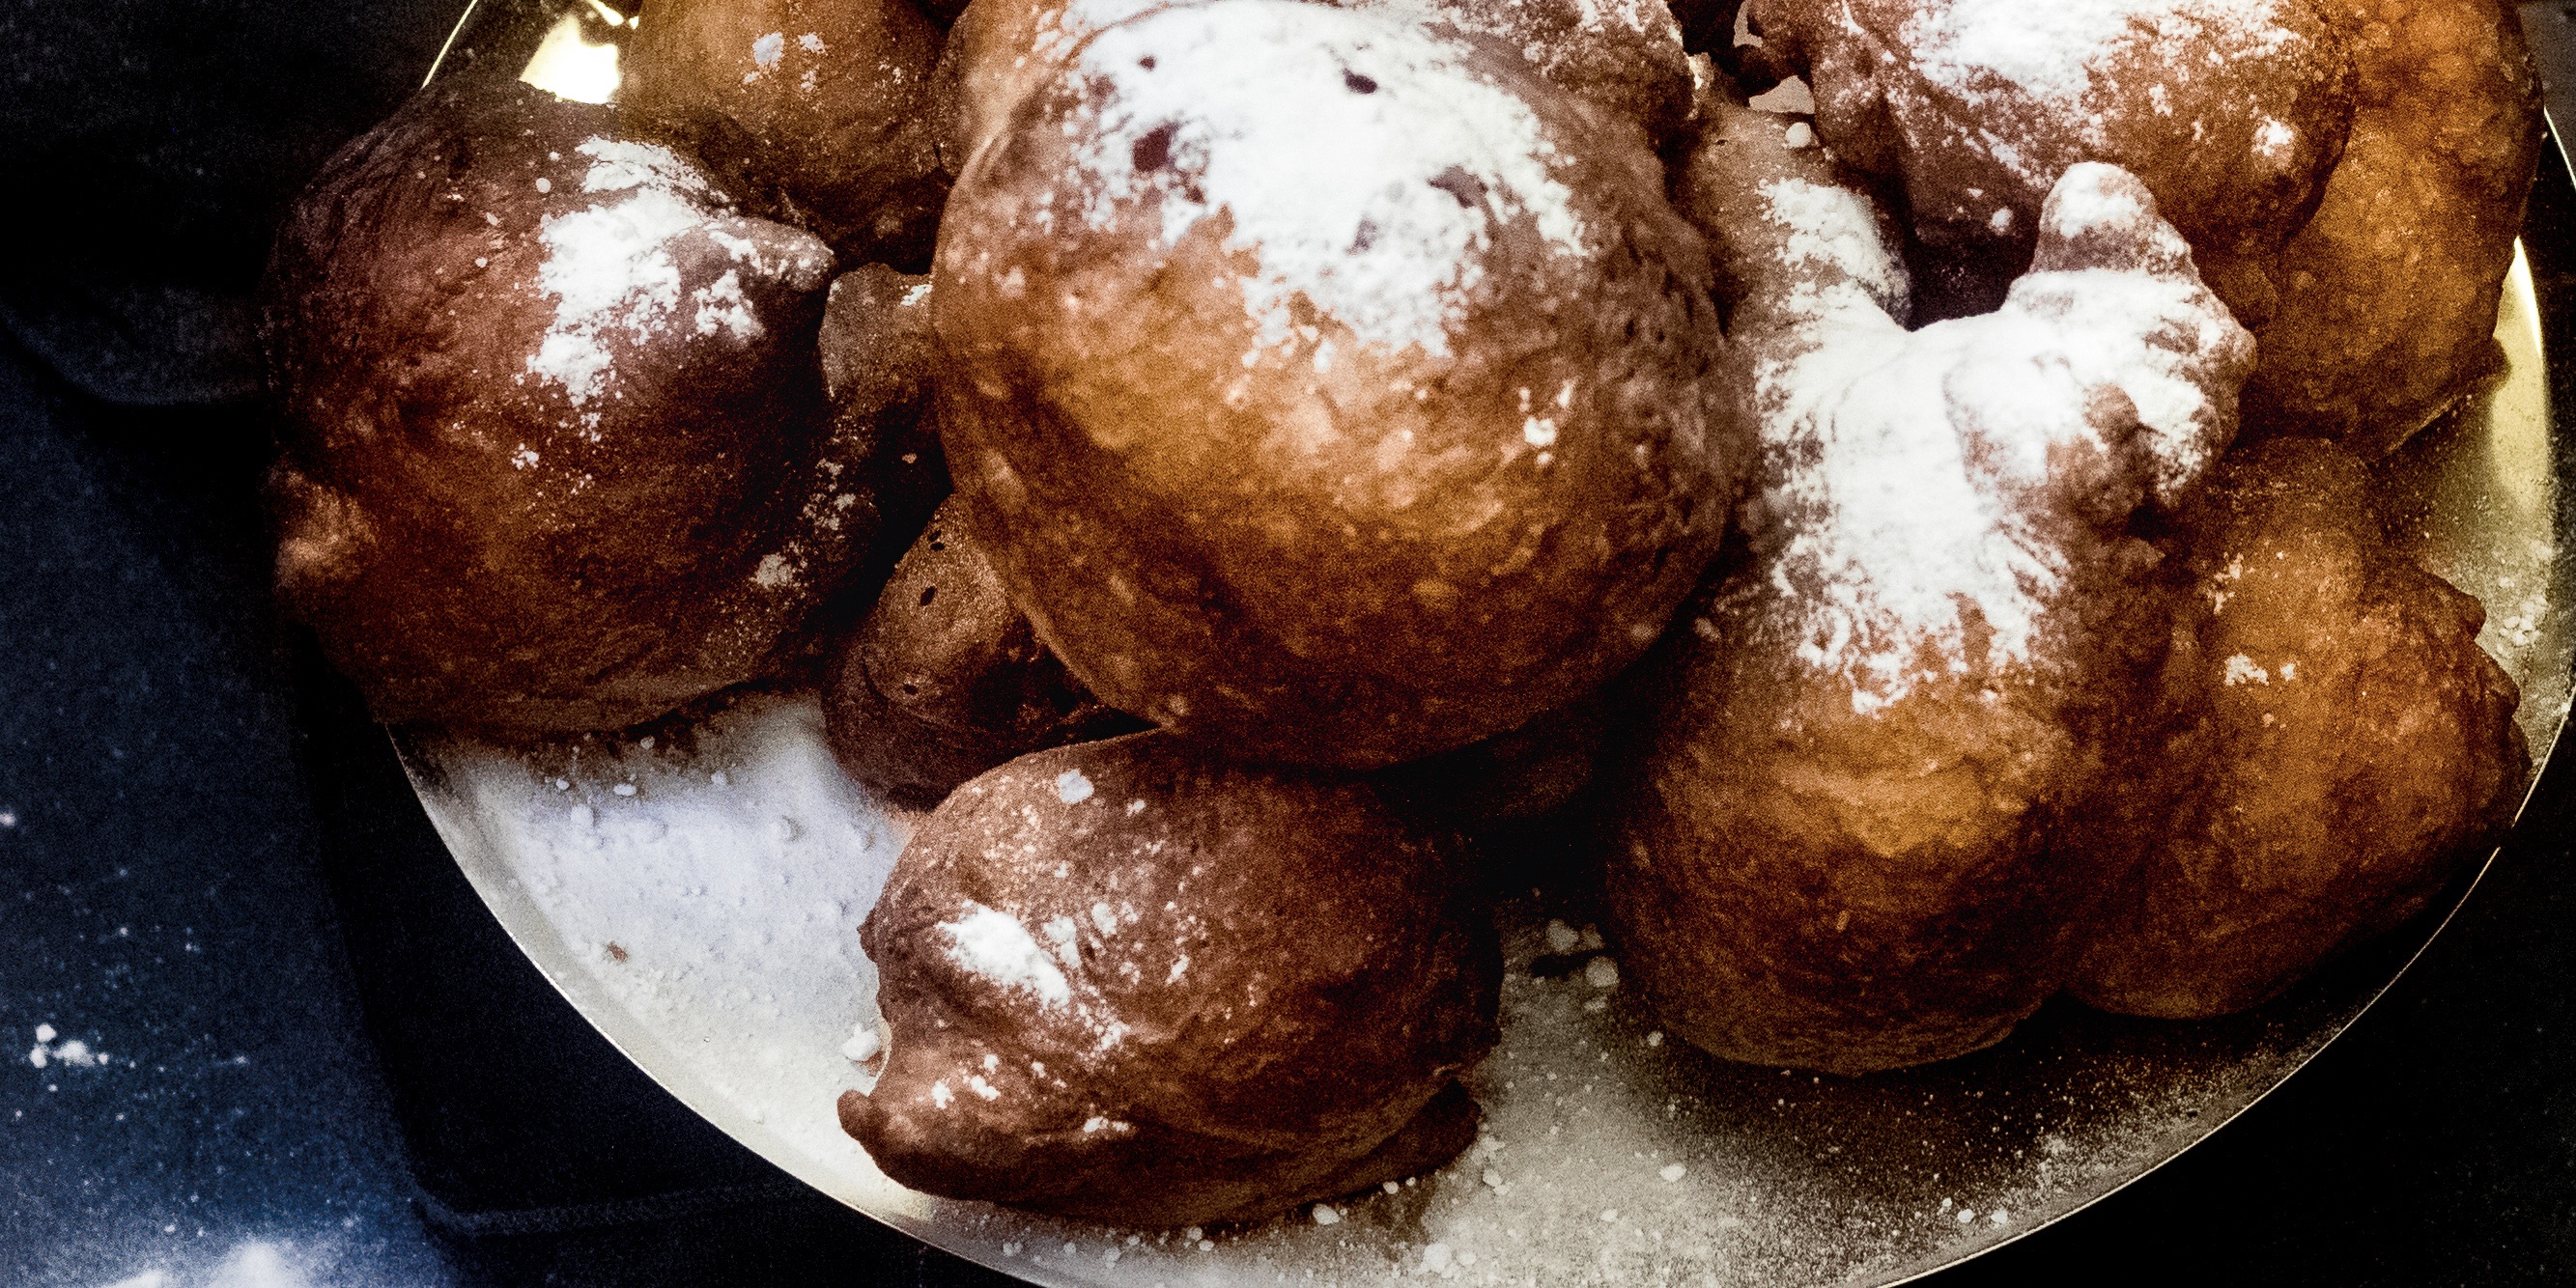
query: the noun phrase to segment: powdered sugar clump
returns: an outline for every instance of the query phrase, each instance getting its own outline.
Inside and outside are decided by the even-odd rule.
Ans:
[[[1232,0],[1228,3],[1165,10],[1099,33],[1074,62],[1089,92],[1068,132],[1080,131],[1074,159],[1081,189],[1094,195],[1081,217],[1102,228],[1136,205],[1160,206],[1162,244],[1169,245],[1202,221],[1224,217],[1228,245],[1259,257],[1242,289],[1265,346],[1286,341],[1296,325],[1289,303],[1298,296],[1350,327],[1363,342],[1442,354],[1499,226],[1526,219],[1554,249],[1580,254],[1588,237],[1567,189],[1549,170],[1555,153],[1530,105],[1470,67],[1467,48],[1423,31],[1364,15],[1278,0]]]
[[[768,255],[694,166],[660,145],[593,137],[575,149],[593,160],[580,186],[583,194],[625,194],[578,210],[545,216],[538,234],[546,253],[537,273],[537,289],[556,298],[555,316],[526,370],[561,387],[575,407],[604,396],[615,365],[608,341],[621,333],[637,344],[647,343],[674,321],[701,335],[747,344],[764,333],[736,271],[730,270],[684,296],[682,270],[673,253],[675,241],[696,230],[743,267],[760,276],[799,277],[821,272],[830,264],[828,248],[801,235],[776,258]]]
[[[57,1042],[58,1032],[51,1023],[40,1023],[34,1027],[35,1042],[25,1057],[33,1068],[41,1070],[53,1066],[76,1068],[105,1067],[112,1062],[106,1051],[93,1050],[86,1041],[76,1038],[65,1038]]]
[[[2233,434],[2235,391],[2252,363],[2252,341],[2191,271],[2187,250],[2133,177],[2109,165],[2073,167],[2050,195],[2035,263],[1998,312],[1904,331],[1879,302],[1891,264],[1861,201],[1832,201],[1817,184],[1774,183],[1763,190],[1771,220],[1792,228],[1791,253],[1810,267],[1787,309],[1807,319],[1808,347],[1762,365],[1756,381],[1770,475],[1760,504],[1773,589],[1800,606],[1798,657],[1852,682],[1854,710],[1865,715],[1907,695],[1930,667],[1992,673],[2029,661],[2069,571],[2058,527],[2073,521],[2049,489],[2068,462],[2095,455],[2126,463],[2145,489],[2167,500],[2201,474]]]
[[[950,939],[949,958],[965,970],[1003,986],[1029,992],[1049,1007],[1065,1006],[1073,1000],[1070,985],[1057,964],[1018,920],[1000,911],[969,900],[964,916],[938,927]]]

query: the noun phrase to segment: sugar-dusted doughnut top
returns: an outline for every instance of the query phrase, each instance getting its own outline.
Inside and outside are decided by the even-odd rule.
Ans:
[[[1004,578],[1045,639],[1103,699],[1160,723],[1232,738],[1252,757],[1379,765],[1467,743],[1574,699],[1644,650],[1714,549],[1745,445],[1709,382],[1723,345],[1702,238],[1673,211],[1644,140],[1501,51],[1390,18],[1275,0],[1232,0],[1158,11],[1099,31],[975,154],[949,206],[936,267],[936,327],[954,366],[941,427],[961,492],[988,518]]]
[[[1295,324],[1289,302],[1298,295],[1347,324],[1361,341],[1444,354],[1497,223],[1527,220],[1550,247],[1578,255],[1587,243],[1586,225],[1549,161],[1555,150],[1532,107],[1509,89],[1468,70],[1469,50],[1413,27],[1263,3],[1196,6],[1153,22],[1125,24],[1100,33],[1073,62],[1087,100],[1067,126],[1083,133],[1073,153],[1084,221],[1104,228],[1135,207],[1158,209],[1166,244],[1221,211],[1229,223],[1225,246],[1254,253],[1261,270],[1244,278],[1245,299],[1268,343],[1284,339]]]

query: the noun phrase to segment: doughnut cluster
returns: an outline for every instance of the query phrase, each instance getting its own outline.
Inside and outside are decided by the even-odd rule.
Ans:
[[[2482,607],[2404,556],[2373,509],[2376,462],[2497,369],[2491,329],[2539,139],[2531,68],[2499,0],[1873,0],[1147,0],[646,0],[611,104],[576,103],[489,70],[448,77],[333,159],[287,217],[268,278],[278,595],[382,717],[523,740],[663,719],[747,683],[819,683],[835,756],[880,797],[927,811],[862,932],[891,1046],[839,1117],[889,1176],[924,1191],[1134,1225],[1246,1220],[1434,1169],[1474,1139],[1479,1111],[1460,1079],[1497,1041],[1496,889],[1531,872],[1593,904],[1662,1026],[1717,1058],[1861,1076],[1988,1047],[2054,995],[2135,1016],[2200,1017],[2252,1008],[2425,907],[2505,820],[2528,770],[2512,681],[2478,646]],[[1812,114],[1751,106],[1797,77]]]

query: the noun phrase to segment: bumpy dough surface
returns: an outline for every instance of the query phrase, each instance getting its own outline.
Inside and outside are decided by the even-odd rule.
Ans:
[[[2258,326],[2275,312],[2280,248],[2304,224],[2343,145],[2352,106],[2352,75],[2342,44],[2308,0],[1752,0],[1748,14],[1765,41],[1756,61],[1809,76],[1816,98],[1815,129],[1838,154],[1902,194],[1918,290],[1931,318],[1989,312],[2030,261],[2040,203],[2067,167],[2085,160],[2119,165],[2141,179],[2191,245],[2200,272],[2245,325]]]
[[[1095,35],[1063,77],[1025,100],[960,180],[943,225],[933,310],[950,369],[942,384],[942,432],[959,490],[975,507],[1008,587],[1052,648],[1106,701],[1250,757],[1376,766],[1465,744],[1576,698],[1645,650],[1711,554],[1745,453],[1711,381],[1722,348],[1702,238],[1670,210],[1654,156],[1518,66],[1479,49],[1365,15],[1273,0],[1163,10]],[[1270,51],[1258,64],[1223,56],[1243,47]]]
[[[1787,119],[1720,102],[1682,180],[1686,209],[1707,226],[1740,290],[1736,333],[1763,444],[1743,563],[1714,579],[1637,674],[1640,725],[1605,867],[1605,898],[1629,968],[1672,1030],[1724,1058],[1853,1074],[1954,1056],[1998,1040],[2063,982],[2073,924],[2102,884],[2101,874],[2051,852],[2069,812],[2100,784],[2114,727],[2144,689],[2167,632],[2151,549],[2123,533],[2133,513],[2184,497],[2234,430],[2234,394],[2253,358],[2249,338],[2192,272],[2187,249],[2135,177],[2107,165],[2073,167],[2042,206],[2036,259],[1997,313],[1903,329],[1904,273],[1873,204],[1814,150],[1786,146]]]
[[[2166,669],[2166,704],[2176,725],[2125,790],[2138,821],[2136,869],[2089,938],[2072,992],[2098,1007],[2135,1014],[2185,1019],[2242,1010],[2277,994],[2333,953],[2419,912],[2505,819],[2528,767],[2511,679],[2476,645],[2483,609],[2387,544],[2359,461],[2317,440],[2281,439],[2232,455],[2182,521],[2194,591]]]
[[[873,608],[843,646],[828,675],[823,696],[827,730],[836,758],[853,777],[907,804],[930,808],[968,779],[1016,757],[1039,749],[1136,731],[1142,724],[1098,702],[1038,640],[1025,616],[1014,607],[980,547],[969,512],[953,501],[941,506],[912,547],[900,558]]]
[[[652,0],[622,58],[620,102],[665,122],[699,152],[783,193],[792,212],[842,250],[860,258],[917,260],[928,250],[947,178],[939,163],[929,81],[941,48],[941,33],[906,0]]]
[[[567,102],[522,84],[461,79],[444,81],[336,156],[291,210],[271,260],[267,338],[285,415],[270,489],[279,533],[277,589],[382,717],[516,732],[623,727],[761,671],[856,562],[875,532],[870,436],[828,430],[813,338],[833,259],[811,235],[739,214],[703,171],[671,149],[629,136],[612,109]]]
[[[1929,314],[1950,317],[1989,309],[2030,253],[2030,214],[2058,173],[2075,161],[2109,161],[2137,172],[2190,242],[2204,277],[2259,339],[2260,366],[2244,392],[2246,423],[2257,431],[2331,436],[2369,458],[2386,453],[2501,368],[2491,329],[2542,140],[2537,81],[2513,11],[2496,0],[1949,0],[1752,0],[1748,12],[1764,39],[1745,59],[1759,79],[1800,73],[1812,80],[1820,139],[1901,194]]]
[[[2515,12],[2499,0],[2314,0],[2342,37],[2357,72],[2352,131],[2314,215],[2286,248],[2281,264],[2281,306],[2257,334],[2263,360],[2245,393],[2248,425],[2267,432],[2327,435],[2370,459],[2384,454],[2502,369],[2503,355],[2492,331],[2543,140],[2538,81]]]
[[[891,1178],[917,1189],[1136,1226],[1255,1217],[1434,1168],[1472,1140],[1477,1113],[1454,1079],[1493,1044],[1501,959],[1489,925],[1466,897],[1459,849],[1397,811],[1383,791],[1360,781],[1228,765],[1159,732],[1031,754],[978,777],[955,792],[917,831],[862,930],[893,1044],[874,1090],[843,1097],[841,1120]]]

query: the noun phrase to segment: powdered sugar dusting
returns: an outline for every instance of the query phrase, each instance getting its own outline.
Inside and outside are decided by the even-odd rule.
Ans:
[[[1094,784],[1078,769],[1068,769],[1056,777],[1054,785],[1057,796],[1062,803],[1070,805],[1088,801],[1094,794]]]
[[[1770,478],[1760,504],[1772,553],[1769,582],[1786,599],[1803,605],[1797,656],[1852,683],[1854,711],[1867,715],[1903,697],[1935,667],[1962,674],[2027,664],[2069,572],[2057,538],[2032,526],[2055,516],[2036,505],[2067,452],[2123,456],[2118,399],[2134,408],[2151,488],[2168,497],[2203,472],[2234,431],[2234,394],[2252,360],[2251,340],[2191,271],[2187,254],[2135,179],[2111,166],[2075,166],[2050,196],[2036,263],[1996,313],[1904,331],[1863,285],[1890,269],[1863,207],[1827,200],[1813,185],[1775,184],[1763,189],[1770,219],[1794,228],[1791,253],[1829,271],[1789,303],[1814,335],[1812,346],[1762,366],[1756,380]]]
[[[650,185],[689,195],[709,194],[711,189],[696,168],[666,147],[652,143],[594,137],[576,146],[577,152],[595,161],[585,174],[582,190],[591,193],[621,191]]]
[[[712,336],[722,330],[741,342],[759,337],[763,329],[750,309],[742,290],[738,272],[728,269],[716,281],[693,292],[692,299],[696,306],[695,327],[698,334]]]
[[[949,957],[963,969],[1001,985],[1033,994],[1042,1004],[1052,1007],[1066,1006],[1073,1000],[1070,986],[1059,966],[1018,921],[1006,913],[968,900],[964,917],[938,926],[950,938]]]
[[[1914,53],[1923,76],[1976,104],[2002,85],[2037,98],[2072,102],[2088,92],[2107,61],[2123,49],[2147,44],[2170,52],[2154,60],[2169,66],[2184,65],[2185,51],[2223,46],[2232,52],[2274,52],[2296,37],[2272,18],[2272,6],[2259,0],[2004,0],[1930,0],[1918,4],[1901,28],[1901,39]]]
[[[592,160],[580,186],[584,194],[613,195],[613,199],[542,219],[538,235],[546,253],[537,273],[537,287],[557,299],[553,320],[526,370],[560,386],[576,407],[604,395],[615,368],[609,342],[620,334],[641,345],[676,320],[700,335],[747,343],[763,334],[738,272],[732,269],[686,294],[673,243],[693,231],[701,232],[733,259],[756,274],[796,279],[818,273],[830,264],[828,248],[802,235],[772,247],[785,253],[768,257],[698,170],[669,149],[654,144],[593,137],[575,149]]]
[[[1587,236],[1567,188],[1549,171],[1554,152],[1529,104],[1472,69],[1463,45],[1379,18],[1279,0],[1237,0],[1224,4],[1166,10],[1101,32],[1080,52],[1074,67],[1089,89],[1076,121],[1078,187],[1097,195],[1080,214],[1094,227],[1106,227],[1136,204],[1159,205],[1163,245],[1224,212],[1228,246],[1258,256],[1242,287],[1265,347],[1294,335],[1291,301],[1301,296],[1372,344],[1446,354],[1446,334],[1484,273],[1478,259],[1501,226],[1526,219],[1554,249],[1580,254]]]
[[[646,188],[623,202],[545,218],[540,233],[548,252],[537,277],[540,289],[559,298],[555,320],[528,363],[528,371],[559,383],[576,407],[603,392],[613,361],[605,342],[611,333],[623,330],[639,342],[648,340],[658,322],[678,307],[681,291],[680,273],[668,252],[668,242],[699,222],[699,212],[664,188]]]
[[[1846,281],[1893,318],[1908,315],[1909,280],[1892,247],[1888,245],[1865,197],[1849,189],[1798,179],[1782,179],[1762,186],[1767,217],[1791,230],[1784,250],[1789,263],[1833,271],[1827,281]],[[1808,301],[1806,311],[1813,313],[1823,301]]]

